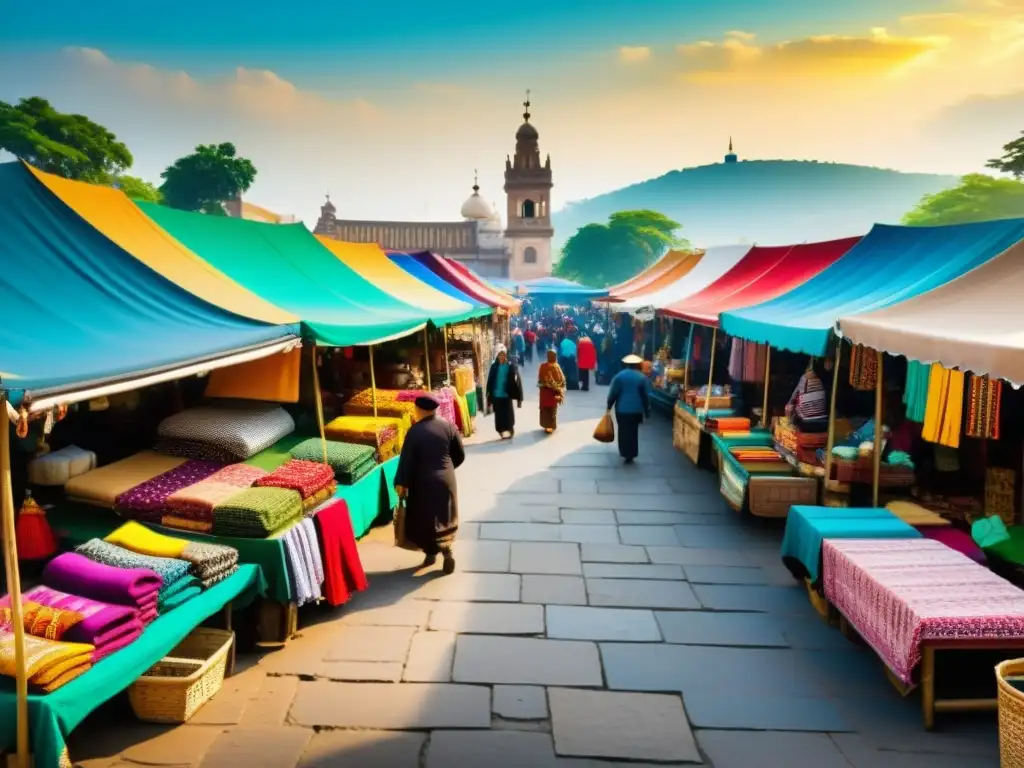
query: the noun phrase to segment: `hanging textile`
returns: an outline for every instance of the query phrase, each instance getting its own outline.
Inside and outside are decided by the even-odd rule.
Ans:
[[[924,423],[928,394],[928,388],[931,366],[917,361],[912,360],[908,362],[906,381],[903,397],[903,402],[906,407],[906,419],[918,423]]]
[[[970,381],[967,421],[965,433],[970,437],[989,439],[999,439],[1002,380],[998,379],[993,380],[986,376],[978,376],[972,375]]]
[[[926,411],[922,436],[927,441],[954,448],[959,448],[963,413],[963,402],[965,375],[961,372],[947,369],[935,362],[932,366],[930,375]]]
[[[728,372],[731,379],[735,381],[740,381],[743,373],[744,345],[744,341],[738,338],[733,338],[731,345]]]
[[[728,372],[731,379],[738,382],[753,383],[763,383],[767,361],[767,346],[761,344],[744,341],[733,337],[731,344]]]
[[[876,351],[862,345],[853,345],[851,353],[849,383],[855,389],[861,391],[872,391],[876,388],[878,375],[877,364],[877,355]]]

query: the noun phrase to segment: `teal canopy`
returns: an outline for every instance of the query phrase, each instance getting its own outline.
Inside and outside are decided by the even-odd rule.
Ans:
[[[730,335],[788,350],[818,356],[826,355],[828,342],[837,319],[882,308],[929,291],[958,277],[991,259],[1024,238],[1024,219],[1008,219],[974,224],[927,227],[877,225],[855,246],[831,266],[793,290],[768,302],[719,315],[722,329]]]
[[[265,300],[297,315],[318,344],[341,347],[376,343],[409,334],[423,327],[429,321],[425,310],[407,304],[372,284],[331,253],[301,224],[278,225],[181,211],[155,204],[139,202],[139,207],[162,228],[210,264]]]
[[[61,394],[84,386],[99,387],[120,380],[172,370],[270,344],[298,333],[298,326],[279,326],[244,318],[205,302],[166,279],[109,240],[55,196],[19,162],[0,164],[0,303],[5,318],[0,327],[0,386],[16,406],[24,399]]]
[[[609,292],[605,289],[592,288],[566,279],[555,277],[544,277],[530,280],[518,281],[507,279],[489,278],[488,282],[505,291],[517,296],[526,295],[536,297],[593,299],[605,297]]]

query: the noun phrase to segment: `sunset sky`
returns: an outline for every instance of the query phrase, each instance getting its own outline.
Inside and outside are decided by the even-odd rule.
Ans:
[[[198,143],[232,142],[258,166],[259,178],[245,199],[313,223],[327,190],[344,218],[454,220],[479,167],[482,194],[500,202],[505,154],[512,152],[525,89],[530,87],[542,151],[553,158],[555,207],[679,168],[719,161],[731,134],[741,157],[833,160],[915,171],[974,172],[1024,128],[1024,0],[867,0],[824,2],[817,0],[551,0],[535,3],[393,0],[383,3],[180,0],[173,4],[52,0],[6,6],[0,32],[0,101],[40,94],[63,111],[82,112],[113,130],[133,150],[136,175],[158,183],[160,170]]]

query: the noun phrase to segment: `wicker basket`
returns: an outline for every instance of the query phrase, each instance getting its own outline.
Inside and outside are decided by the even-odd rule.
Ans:
[[[1024,768],[1024,693],[1007,681],[1008,677],[1024,676],[1024,659],[1006,660],[996,666],[995,671],[998,689],[998,715],[1000,742],[1001,768]]]
[[[234,640],[234,632],[207,628],[197,628],[174,649],[171,654],[155,664],[129,688],[129,700],[136,717],[145,722],[168,724],[183,724],[221,688],[225,676],[226,666]]]
[[[815,479],[803,478],[770,476],[772,477],[752,477],[748,487],[748,506],[751,514],[759,517],[786,518],[792,505],[816,505],[819,485]]]

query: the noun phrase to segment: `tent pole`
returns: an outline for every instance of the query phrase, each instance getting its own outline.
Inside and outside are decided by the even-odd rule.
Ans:
[[[713,382],[713,376],[717,342],[717,326],[713,330],[710,353],[709,377],[705,401],[705,420],[709,419],[711,391]]]
[[[15,528],[15,515],[10,464],[10,425],[3,418],[0,439],[0,511],[2,515],[2,527],[5,570],[10,599],[11,618],[13,626],[16,675],[16,768],[28,768],[30,763],[28,693],[25,653],[25,637],[22,598]],[[4,394],[0,399],[1,408],[6,411],[7,400]]]
[[[881,452],[882,448],[882,434],[883,426],[882,422],[883,412],[883,355],[882,351],[876,351],[876,362],[877,370],[875,408],[875,429],[873,453],[873,475],[872,494],[873,504],[876,508],[879,503]]]
[[[312,351],[313,380],[315,392],[315,402],[323,456],[323,463],[328,464],[328,457],[324,421],[324,416],[322,398],[322,394],[320,386],[317,361],[318,355],[318,347],[314,344]]]
[[[837,407],[837,397],[842,348],[842,339],[839,337],[837,345],[831,392],[831,399],[829,415],[825,463],[825,483],[826,487],[831,478],[831,469],[833,461],[833,450],[835,443],[835,427]]]
[[[692,355],[692,343],[695,325],[691,322],[689,327],[688,336],[685,348],[684,376],[683,389],[684,400],[689,387],[690,377],[690,366]]]
[[[424,327],[424,364],[426,385],[429,392],[432,389],[431,378],[429,354],[429,347],[428,328]]]
[[[762,418],[761,423],[762,429],[768,425],[768,413],[769,397],[770,381],[771,359],[771,346],[766,344],[766,366],[764,382],[764,388],[762,410]]]
[[[371,394],[374,419],[378,417],[377,392],[375,377],[374,348],[372,344],[368,346],[369,354],[369,360],[371,384]]]
[[[450,362],[448,340],[448,334],[450,325],[443,326],[444,349],[445,357],[445,370],[448,383],[450,386],[452,383],[452,376]]]

